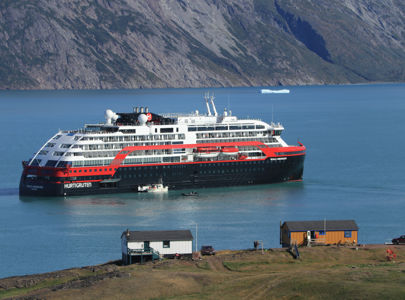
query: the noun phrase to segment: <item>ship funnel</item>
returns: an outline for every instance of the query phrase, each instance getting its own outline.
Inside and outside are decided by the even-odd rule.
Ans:
[[[140,107],[140,113],[143,113],[144,111],[144,107]]]
[[[147,107],[145,107],[145,113],[148,113],[149,112],[149,108]]]
[[[139,107],[134,107],[134,110],[132,110],[136,113],[139,113]]]

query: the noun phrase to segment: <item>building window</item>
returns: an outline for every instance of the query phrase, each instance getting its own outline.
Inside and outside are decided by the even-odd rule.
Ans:
[[[324,230],[320,230],[319,233],[319,235],[325,235],[325,231]]]
[[[347,238],[351,238],[352,236],[352,231],[344,231],[344,237]]]
[[[163,248],[170,248],[170,241],[163,241]]]

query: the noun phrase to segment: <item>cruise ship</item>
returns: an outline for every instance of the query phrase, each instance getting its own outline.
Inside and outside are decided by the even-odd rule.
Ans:
[[[23,161],[23,170],[20,182],[20,195],[59,196],[145,191],[151,186],[160,185],[170,190],[242,185],[263,184],[302,180],[306,147],[301,144],[290,146],[281,137],[284,127],[279,123],[268,123],[254,119],[241,119],[233,115],[231,111],[225,109],[221,115],[216,110],[213,95],[206,94],[204,98],[207,109],[206,113],[195,112],[188,114],[155,114],[146,107],[136,107],[129,113],[115,113],[108,109],[105,114],[105,122],[97,124],[86,124],[81,130],[59,131],[53,136],[27,161]]]

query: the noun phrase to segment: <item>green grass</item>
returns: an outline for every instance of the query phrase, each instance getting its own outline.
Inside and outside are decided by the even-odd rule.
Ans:
[[[73,278],[65,278],[57,279],[45,280],[37,284],[27,288],[14,288],[7,290],[0,291],[0,299],[9,298],[9,297],[26,295],[27,293],[45,288],[50,288],[67,282],[71,280],[76,279],[72,277]]]

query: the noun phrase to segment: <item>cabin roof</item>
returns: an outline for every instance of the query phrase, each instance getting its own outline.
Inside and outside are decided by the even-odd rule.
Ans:
[[[283,226],[287,226],[290,231],[315,231],[323,230],[330,231],[349,230],[353,230],[357,231],[359,229],[355,221],[353,220],[316,220],[314,221],[288,221],[284,222]]]
[[[152,241],[166,241],[164,240],[173,241],[192,241],[193,237],[190,230],[171,230],[167,231],[123,231],[121,238],[125,235],[127,235],[127,241],[135,242]]]

